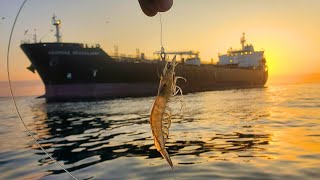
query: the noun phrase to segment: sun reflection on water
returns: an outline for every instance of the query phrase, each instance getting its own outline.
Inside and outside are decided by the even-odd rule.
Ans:
[[[183,117],[179,116],[180,105],[176,104],[172,110],[178,114],[173,116],[169,137],[166,146],[177,170],[174,172],[181,177],[181,171],[185,168],[194,173],[204,172],[199,176],[206,177],[206,171],[218,170],[221,177],[228,177],[228,167],[237,169],[239,177],[245,173],[240,167],[247,167],[246,171],[252,170],[269,174],[279,178],[288,176],[303,177],[306,173],[315,174],[317,167],[320,167],[320,144],[319,135],[320,99],[317,86],[306,86],[302,88],[294,86],[272,87],[258,89],[251,89],[216,91],[185,95],[186,106]],[[136,163],[136,167],[151,168],[158,167],[160,172],[165,171],[166,165],[154,147],[149,122],[149,113],[153,98],[130,98],[106,101],[67,103],[47,103],[41,99],[23,100],[30,105],[30,109],[23,109],[27,124],[43,147],[57,160],[63,163],[66,168],[74,173],[90,168],[93,175],[102,166],[108,165],[111,171],[117,171],[116,177],[124,177],[117,170],[125,164]],[[33,142],[29,141],[24,144],[35,153],[40,166],[49,168],[47,176],[64,174],[62,170],[51,167],[52,163],[45,155]],[[124,170],[127,175],[133,172]],[[100,178],[107,177],[102,174]],[[195,171],[190,170],[191,166]]]

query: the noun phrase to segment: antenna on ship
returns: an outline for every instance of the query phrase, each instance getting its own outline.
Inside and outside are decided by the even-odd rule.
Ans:
[[[55,13],[52,18],[52,23],[55,27],[56,25],[56,33],[55,35],[57,39],[57,42],[59,43],[63,40],[61,39],[62,37],[60,33],[60,28],[61,20],[56,18]]]
[[[244,49],[244,44],[246,43],[245,34],[243,31],[243,36],[241,38],[242,49]]]
[[[114,55],[117,60],[118,57],[118,51],[119,47],[116,45],[114,45]]]
[[[37,40],[36,29],[34,29],[34,33],[33,37],[34,43],[37,43]]]

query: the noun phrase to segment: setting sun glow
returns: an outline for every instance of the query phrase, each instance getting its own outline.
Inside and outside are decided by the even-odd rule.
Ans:
[[[265,0],[259,1],[248,0],[242,1],[233,0],[223,1],[204,0],[200,3],[196,1],[174,1],[173,7],[167,12],[162,14],[163,20],[163,42],[166,50],[179,51],[193,50],[199,51],[201,60],[206,63],[217,62],[219,53],[224,54],[231,46],[235,49],[240,48],[240,38],[243,32],[246,32],[247,43],[252,44],[256,50],[264,50],[269,70],[269,78],[268,83],[276,81],[282,77],[290,77],[293,82],[298,79],[292,77],[300,77],[300,79],[311,79],[318,80],[320,69],[320,34],[320,28],[319,13],[320,1],[314,0],[306,1],[269,1]],[[32,29],[37,29],[38,39],[51,42],[55,40],[52,32],[48,34],[49,30],[53,28],[50,23],[50,17],[54,13],[60,17],[62,25],[62,42],[76,42],[92,44],[99,44],[109,54],[113,54],[115,45],[119,47],[119,54],[134,55],[137,48],[151,58],[155,57],[153,53],[160,49],[160,27],[159,16],[148,17],[143,14],[137,1],[112,2],[96,1],[96,3],[84,1],[76,1],[78,6],[74,8],[72,0],[67,2],[57,0],[49,3],[45,3],[41,1],[30,1],[24,9],[18,21],[14,34],[11,57],[11,67],[14,71],[13,80],[39,80],[39,76],[26,70],[30,63],[19,47],[21,40],[33,39],[22,32],[28,28],[32,34]],[[1,22],[5,30],[1,37],[1,67],[4,67],[7,44],[7,37],[12,24],[8,22]],[[1,68],[0,80],[6,80],[5,68]],[[15,12],[10,12],[4,9],[5,13],[13,20]],[[42,9],[35,14],[33,9]],[[60,6],[63,2],[64,7]]]

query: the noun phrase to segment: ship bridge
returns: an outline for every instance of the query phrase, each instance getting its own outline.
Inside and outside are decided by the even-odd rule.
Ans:
[[[254,51],[254,48],[252,44],[246,44],[245,34],[243,32],[243,36],[242,36],[240,41],[242,46],[242,48],[238,50],[233,50],[231,47],[227,52],[227,54],[219,55],[219,60],[218,65],[234,65],[239,67],[248,68],[252,67],[255,68],[261,66],[265,64],[264,51]]]

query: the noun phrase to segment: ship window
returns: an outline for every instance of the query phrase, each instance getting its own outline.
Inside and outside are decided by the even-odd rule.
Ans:
[[[234,61],[231,59],[230,62],[231,63]]]
[[[46,44],[43,44],[43,46],[46,46]]]

